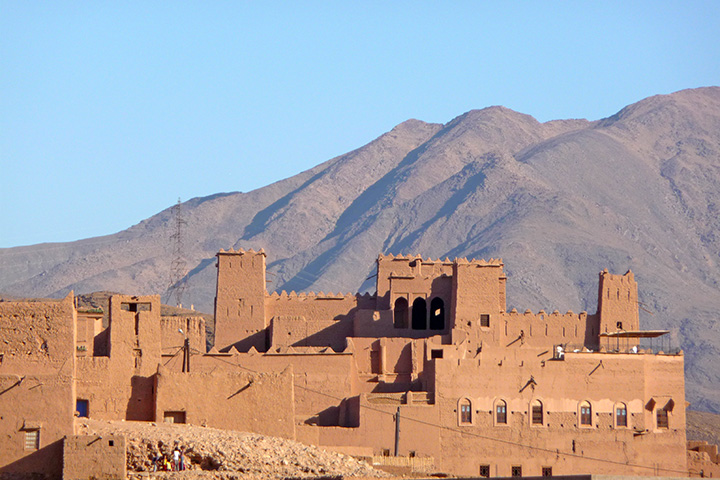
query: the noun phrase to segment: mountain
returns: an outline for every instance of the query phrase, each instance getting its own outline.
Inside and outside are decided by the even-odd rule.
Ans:
[[[595,311],[597,296],[597,273],[605,268],[618,274],[632,268],[639,283],[643,327],[671,329],[674,343],[685,348],[688,398],[694,408],[720,412],[720,323],[720,291],[720,87],[707,87],[647,98],[599,121],[564,120],[541,123],[531,117],[499,106],[470,111],[441,126],[410,119],[366,145],[292,177],[247,193],[227,193],[189,200],[183,204],[185,254],[189,265],[184,302],[211,313],[215,286],[214,254],[221,248],[264,248],[268,254],[269,290],[361,291],[374,289],[374,263],[378,253],[419,253],[426,257],[503,257],[508,275],[508,309]],[[167,291],[172,255],[170,238],[176,225],[170,208],[118,234],[73,242],[0,249],[0,292],[11,295],[61,297],[73,288],[77,293],[106,290],[134,293],[161,293]]]

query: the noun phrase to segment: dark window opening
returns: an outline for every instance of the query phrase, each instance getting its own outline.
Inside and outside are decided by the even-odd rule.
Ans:
[[[443,330],[445,327],[445,320],[444,301],[438,297],[432,298],[431,305],[430,329],[435,330]]]
[[[616,409],[616,425],[619,427],[627,427],[627,410],[624,404],[623,406],[618,406]]]
[[[383,449],[382,452],[382,456],[387,457],[391,456],[390,455],[390,450],[388,449]]]
[[[622,330],[623,326],[622,322],[618,322],[617,321],[616,326],[618,330]]]
[[[147,311],[151,311],[151,303],[147,302],[121,302],[121,310],[132,312]]]
[[[504,401],[500,401],[496,406],[496,424],[507,424],[507,417],[506,404]]]
[[[412,329],[419,330],[423,330],[427,329],[427,305],[425,299],[421,298],[417,298],[413,303],[412,308]]]
[[[542,476],[545,477],[551,477],[552,475],[552,467],[542,467]]]
[[[408,302],[406,298],[400,297],[395,301],[394,310],[394,328],[408,328]]]
[[[108,444],[109,444],[110,447],[113,447],[114,445],[114,440],[109,440]]]
[[[489,478],[490,476],[490,465],[480,465],[479,468],[479,475],[480,477]]]
[[[410,457],[408,458],[412,458],[416,457],[416,451],[413,451],[411,450],[408,455]]]
[[[471,404],[469,400],[463,400],[460,405],[460,420],[462,424],[468,424],[472,423],[472,409]]]
[[[522,467],[520,466],[512,466],[511,471],[511,476],[514,477],[522,477]]]
[[[588,426],[588,425],[592,425],[592,409],[589,403],[585,402],[581,407],[580,412],[580,424]]]
[[[490,315],[488,314],[481,314],[480,317],[480,326],[483,327],[489,327],[490,325]]]
[[[431,359],[442,359],[443,357],[443,350],[438,349],[434,349],[432,350],[431,351]]]
[[[543,408],[542,404],[538,400],[532,407],[532,425],[543,425]]]
[[[84,399],[77,399],[76,404],[76,410],[79,418],[80,417],[85,418],[89,418],[89,401]]]
[[[669,427],[668,416],[667,410],[663,408],[659,408],[658,410],[657,408],[657,428],[661,428],[666,429]]]

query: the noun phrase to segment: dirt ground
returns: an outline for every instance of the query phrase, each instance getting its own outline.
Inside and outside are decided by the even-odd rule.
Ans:
[[[270,480],[289,478],[322,477],[331,478],[354,477],[385,477],[389,475],[349,456],[302,444],[294,441],[248,433],[227,431],[197,426],[172,424],[116,421],[111,422],[78,418],[77,434],[123,434],[127,440],[127,456],[128,478],[136,480],[154,478],[177,478],[217,480],[246,479]],[[170,456],[175,446],[184,449],[187,467],[185,472],[153,472],[153,458],[159,455]]]

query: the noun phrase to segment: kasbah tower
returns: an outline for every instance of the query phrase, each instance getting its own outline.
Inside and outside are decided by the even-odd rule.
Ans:
[[[596,313],[506,311],[506,279],[502,260],[431,260],[416,256],[378,256],[376,294],[267,293],[265,251],[221,250],[217,255],[214,346],[206,350],[205,321],[199,317],[161,317],[159,296],[112,296],[109,307],[109,325],[102,325],[102,313],[77,309],[72,295],[61,301],[0,303],[0,472],[38,472],[57,479],[62,473],[62,456],[89,454],[75,438],[74,414],[98,419],[185,423],[278,436],[357,456],[425,466],[427,471],[457,475],[494,477],[592,474],[687,477],[683,352],[669,348],[664,331],[641,330],[638,313],[638,289],[632,271],[621,275],[600,272]],[[122,459],[124,441],[94,443],[98,457]],[[176,349],[185,341],[183,356]]]

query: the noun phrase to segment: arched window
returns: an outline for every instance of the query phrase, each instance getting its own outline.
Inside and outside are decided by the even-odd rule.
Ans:
[[[408,328],[408,301],[404,297],[400,297],[395,301],[394,310],[394,328]]]
[[[584,400],[580,405],[580,426],[592,426],[592,408],[590,403]]]
[[[532,401],[531,410],[531,425],[544,425],[543,408],[543,404],[538,400]]]
[[[627,419],[628,421],[627,414],[627,408],[624,403],[620,403],[615,406],[615,419],[616,427],[628,427]]]
[[[412,329],[419,330],[423,330],[427,329],[427,305],[425,299],[421,298],[416,298],[413,303],[412,308]]]
[[[435,330],[443,330],[445,327],[445,320],[444,303],[442,299],[438,297],[432,298],[431,304],[430,325],[430,329]]]
[[[499,400],[496,404],[496,417],[495,415],[496,424],[507,424],[507,403],[503,400]]]
[[[464,398],[459,401],[459,410],[460,416],[459,418],[460,424],[472,424],[472,405],[469,399]]]

